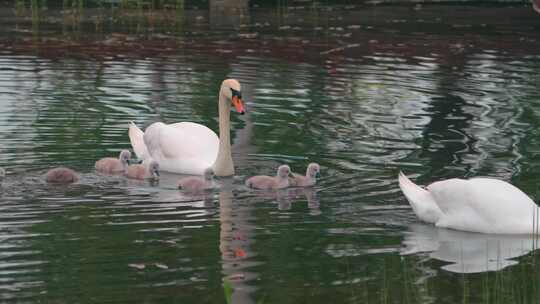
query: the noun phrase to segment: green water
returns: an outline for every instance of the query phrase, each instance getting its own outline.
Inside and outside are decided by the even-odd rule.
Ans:
[[[540,17],[529,6],[479,7],[436,6],[414,7],[244,8],[241,21],[225,10],[186,10],[167,19],[88,9],[81,20],[73,20],[54,9],[42,14],[37,22],[28,15],[16,17],[11,7],[0,10],[0,163],[9,172],[0,189],[0,298],[2,302],[90,303],[313,303],[537,303],[540,294],[537,240],[526,237],[483,235],[439,229],[419,223],[397,186],[397,173],[402,169],[420,184],[449,177],[492,176],[511,182],[537,200],[540,141],[540,109],[538,83],[540,68]],[[179,176],[164,173],[158,185],[98,175],[93,170],[94,161],[130,147],[127,130],[129,120],[144,128],[155,121],[202,123],[217,131],[217,92],[222,79],[231,77],[240,80],[248,114],[232,116],[233,155],[237,176],[218,180],[222,188],[203,196],[191,196],[174,189]],[[312,161],[322,164],[322,179],[314,189],[256,193],[243,187],[244,178],[256,174],[271,174],[284,162],[300,173]],[[63,187],[46,185],[42,176],[48,168],[61,165],[81,171],[81,182]]]

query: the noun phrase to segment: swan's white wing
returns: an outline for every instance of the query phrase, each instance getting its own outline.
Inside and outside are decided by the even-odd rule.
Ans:
[[[166,125],[160,122],[152,124],[146,128],[143,138],[148,151],[151,158],[157,161],[161,164],[160,160],[163,158],[160,147],[160,135],[162,127]],[[162,168],[159,169],[163,170]]]
[[[160,135],[160,143],[162,151],[165,157],[170,158],[181,157],[207,159],[213,163],[217,157],[219,146],[219,139],[215,132],[203,125],[190,122],[182,122],[165,126]]]
[[[217,157],[219,146],[219,139],[215,133],[205,126],[199,124],[188,122],[184,122],[167,125],[159,122],[151,125],[147,128],[144,137],[144,141],[152,158],[160,163],[160,168],[165,171],[188,174],[202,174],[205,169],[213,165]]]
[[[129,130],[128,132],[131,144],[135,153],[137,157],[144,160],[145,159],[149,156],[148,151],[144,142],[143,135],[144,137],[144,132],[137,127],[133,122],[129,122]]]
[[[475,189],[470,189],[470,187],[467,180],[454,178],[432,183],[426,187],[443,213],[447,215],[459,209],[469,205],[470,193],[468,192]]]
[[[508,183],[500,180],[488,178],[474,178],[469,180],[451,179],[434,183],[428,186],[428,190],[433,196],[444,215],[436,224],[437,226],[469,231],[488,233],[532,233],[533,212],[536,206],[530,198],[519,189]]]

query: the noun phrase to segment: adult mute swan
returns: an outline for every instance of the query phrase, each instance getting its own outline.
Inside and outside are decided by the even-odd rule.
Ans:
[[[236,79],[226,79],[222,83],[219,93],[219,137],[209,128],[200,124],[189,122],[181,122],[168,125],[158,122],[151,124],[144,133],[134,124],[130,122],[129,131],[129,136],[135,154],[144,161],[150,159],[158,162],[161,170],[176,173],[198,175],[203,175],[205,170],[211,166],[216,176],[229,176],[234,175],[234,166],[231,154],[230,131],[230,114],[231,106],[235,107],[240,114],[244,114],[244,107],[241,95],[241,85]]]
[[[500,180],[489,178],[474,178],[467,180],[457,178],[431,183],[425,189],[415,184],[401,172],[398,178],[400,188],[419,219],[425,222],[432,223],[436,226],[458,230],[483,233],[504,234],[527,234],[538,233],[539,213],[537,205],[524,193],[513,185]]]

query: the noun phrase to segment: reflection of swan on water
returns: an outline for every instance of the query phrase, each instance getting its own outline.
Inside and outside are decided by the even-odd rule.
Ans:
[[[219,202],[219,221],[220,225],[219,242],[219,249],[221,253],[221,261],[223,280],[230,283],[233,288],[230,301],[232,303],[256,303],[253,299],[253,295],[255,288],[246,282],[255,281],[259,275],[252,268],[258,264],[254,258],[257,254],[252,249],[252,243],[255,238],[256,232],[255,226],[252,224],[253,216],[253,206],[250,204],[244,204],[234,201],[232,180],[224,180],[218,196]]]
[[[310,210],[310,215],[314,215],[313,216],[322,214],[321,213],[320,206],[320,200],[319,198],[316,190],[312,188],[306,188],[308,189],[303,189],[303,192],[306,197],[308,203],[308,207]]]
[[[522,256],[536,249],[534,236],[524,235],[503,235],[485,234],[465,232],[443,229],[421,224],[412,224],[406,233],[403,243],[404,247],[401,251],[402,255],[425,253],[431,258],[452,263],[441,268],[450,272],[463,273],[475,273],[489,271],[496,271],[518,263],[517,261],[511,259]]]

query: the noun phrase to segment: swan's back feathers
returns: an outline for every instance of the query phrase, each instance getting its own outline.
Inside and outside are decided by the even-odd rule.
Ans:
[[[219,148],[219,138],[212,130],[203,125],[190,122],[182,122],[169,125],[159,122],[149,126],[145,131],[143,139],[146,147],[153,160],[157,161],[160,165],[160,169],[165,171],[197,175],[202,175],[206,169],[212,166],[216,160]]]
[[[179,154],[186,158],[208,158],[212,163],[205,168],[211,167],[217,156],[219,148],[219,138],[215,132],[203,125],[190,122],[181,122],[168,125],[164,125],[161,129],[160,139],[161,149],[164,156],[168,158],[173,158],[178,157]]]
[[[469,231],[488,233],[531,233],[533,229],[532,225],[536,204],[524,193],[513,185],[500,180],[489,178],[474,178],[469,180],[457,179],[451,179],[433,183],[427,187],[444,215],[436,226]]]
[[[136,155],[139,159],[143,159],[143,160],[150,156],[147,150],[146,146],[144,142],[144,132],[137,127],[133,122],[129,122],[129,130],[128,132],[131,144]]]
[[[430,223],[435,223],[439,220],[442,215],[442,213],[430,192],[422,188],[410,181],[401,171],[398,178],[400,187],[405,196],[409,202],[415,213],[420,220]]]

